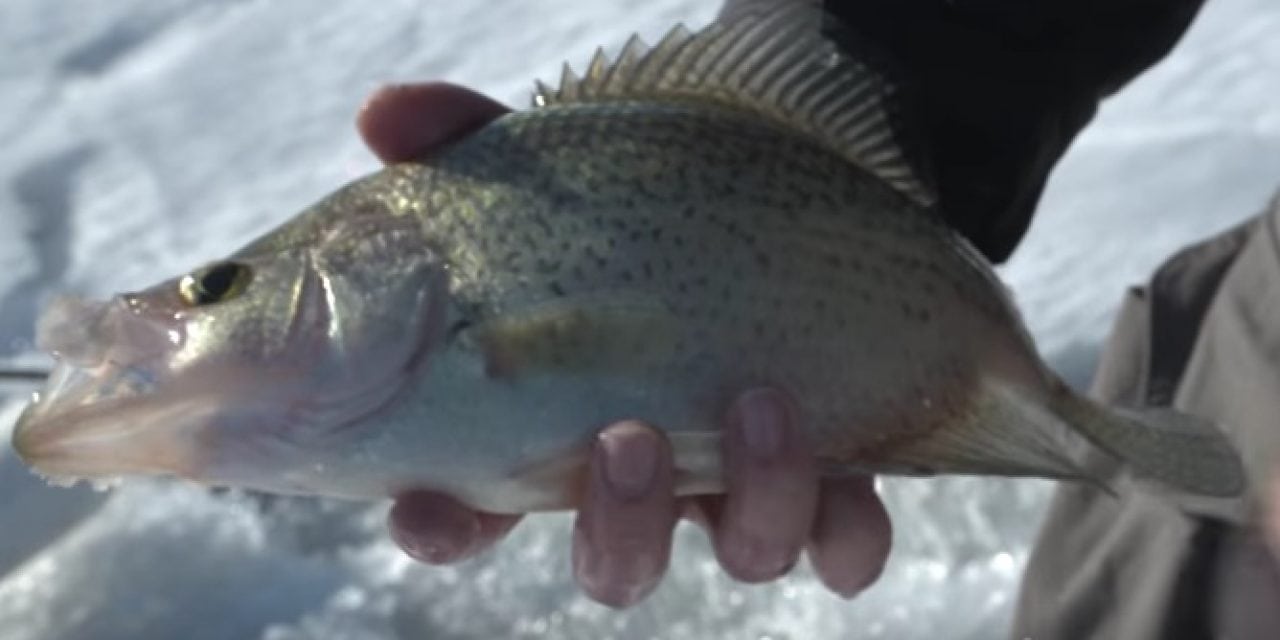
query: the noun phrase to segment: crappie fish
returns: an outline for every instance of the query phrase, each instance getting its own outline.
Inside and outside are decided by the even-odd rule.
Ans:
[[[614,421],[636,417],[662,428],[673,443],[681,495],[721,491],[718,421],[735,392],[763,383],[789,391],[824,473],[981,474],[1080,479],[1108,485],[1125,476],[1211,497],[1240,494],[1244,480],[1237,454],[1218,429],[1191,416],[1106,409],[1072,392],[1043,365],[1004,288],[986,261],[943,221],[927,175],[905,150],[891,83],[867,62],[841,53],[819,27],[819,13],[789,5],[775,11],[747,11],[694,33],[678,27],[652,49],[634,38],[614,62],[599,54],[581,79],[567,71],[557,90],[540,84],[533,109],[506,115],[426,161],[398,164],[351,183],[236,253],[184,275],[104,302],[66,298],[54,303],[39,323],[39,341],[59,359],[53,377],[20,418],[13,437],[16,450],[37,471],[55,479],[165,473],[217,485],[363,499],[430,487],[487,511],[515,512],[572,507],[593,433]],[[1083,447],[1099,448],[1118,463],[1110,472],[1087,467],[1067,452]]]

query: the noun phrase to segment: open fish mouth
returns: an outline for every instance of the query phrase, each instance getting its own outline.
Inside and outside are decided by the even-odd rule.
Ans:
[[[138,370],[106,365],[94,371],[61,362],[54,370],[46,387],[21,414],[13,431],[13,447],[20,457],[37,472],[53,479],[103,478],[129,474],[170,473],[185,476],[194,474],[198,466],[192,454],[197,449],[186,442],[189,431],[177,426],[189,422],[198,412],[193,407],[155,401],[156,389]]]
[[[182,342],[180,325],[171,316],[167,322],[153,314],[143,314],[130,296],[123,296],[102,302],[72,297],[58,297],[41,316],[37,328],[37,346],[52,354],[57,362],[42,391],[37,394],[30,410],[35,415],[66,413],[154,392],[160,372],[168,370],[167,359]]]
[[[164,401],[159,377],[167,370],[166,355],[172,351],[175,331],[135,313],[123,299],[102,303],[66,298],[57,300],[42,317],[38,335],[41,348],[51,351],[58,361],[45,384],[22,413],[13,431],[12,443],[19,456],[36,471],[55,479],[96,478],[135,473],[175,473],[186,476],[193,472],[192,446],[181,446],[182,430],[171,425],[189,422],[192,408]]]
[[[32,406],[54,412],[65,412],[152,393],[156,387],[156,376],[154,372],[138,365],[122,365],[109,360],[90,368],[85,368],[72,363],[60,362],[51,372],[44,389],[36,395]]]

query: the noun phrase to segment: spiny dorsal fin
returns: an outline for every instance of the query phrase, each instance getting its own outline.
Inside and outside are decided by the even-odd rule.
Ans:
[[[895,88],[864,60],[843,53],[822,31],[824,14],[809,2],[746,2],[696,34],[678,25],[651,49],[634,36],[612,64],[599,49],[581,79],[566,64],[558,90],[539,82],[532,101],[537,106],[590,102],[661,99],[705,100],[753,112],[804,133],[882,179],[918,203],[928,207],[936,201],[934,191],[921,167],[910,159],[893,125]]]
[[[615,91],[633,75],[636,66],[648,50],[648,45],[637,35],[633,35],[627,43],[605,78],[600,82],[601,90],[606,94]]]

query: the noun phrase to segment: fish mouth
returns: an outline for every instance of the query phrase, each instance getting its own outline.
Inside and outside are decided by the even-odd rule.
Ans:
[[[157,380],[167,371],[166,359],[172,348],[174,330],[151,319],[141,318],[129,308],[128,301],[99,303],[60,298],[47,311],[38,330],[40,345],[58,360],[45,385],[20,415],[12,433],[12,446],[22,460],[40,474],[54,480],[98,479],[131,474],[156,474],[195,475],[199,465],[190,442],[192,429],[180,427],[202,414],[197,405],[165,401],[174,394],[165,390]]]
[[[178,405],[160,400],[154,388],[133,387],[127,392],[116,391],[109,397],[98,395],[105,379],[129,379],[129,373],[90,371],[62,362],[54,369],[47,386],[21,413],[13,430],[12,444],[19,457],[36,472],[53,480],[99,479],[138,474],[170,474],[193,478],[202,466],[192,442],[192,430],[180,428],[182,424],[191,424],[201,413],[198,406]]]

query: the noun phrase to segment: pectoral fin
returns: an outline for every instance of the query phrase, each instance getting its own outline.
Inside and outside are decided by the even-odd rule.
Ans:
[[[683,347],[677,318],[670,308],[657,299],[616,295],[560,298],[549,303],[507,311],[473,329],[470,337],[484,353],[492,375],[499,377],[516,375],[529,370],[557,370],[615,372],[649,368],[663,364],[677,356]]]

